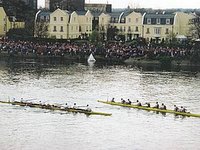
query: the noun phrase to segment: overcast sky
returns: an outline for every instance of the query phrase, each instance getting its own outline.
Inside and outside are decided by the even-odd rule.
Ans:
[[[88,3],[107,3],[112,4],[112,7],[115,8],[125,8],[129,5],[132,8],[154,8],[158,9],[165,8],[200,8],[200,0],[85,0],[87,4]],[[44,7],[45,0],[38,0],[38,5]]]

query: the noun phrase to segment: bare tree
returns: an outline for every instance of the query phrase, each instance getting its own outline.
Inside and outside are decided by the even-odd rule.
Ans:
[[[48,26],[49,26],[47,22],[43,21],[39,21],[41,22],[36,22],[35,25],[35,37],[42,38],[47,38],[49,36],[48,31]]]
[[[200,16],[199,15],[195,15],[197,16],[191,20],[190,19],[190,24],[191,26],[190,31],[192,38],[196,39],[200,39]]]

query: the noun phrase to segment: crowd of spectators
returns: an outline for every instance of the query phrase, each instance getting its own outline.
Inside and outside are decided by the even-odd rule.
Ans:
[[[40,56],[38,55],[47,56],[59,56],[63,57],[67,55],[74,56],[78,55],[83,56],[88,56],[91,52],[92,54],[101,56],[105,58],[108,58],[127,59],[131,57],[142,57],[154,59],[159,57],[162,56],[168,56],[174,58],[179,58],[186,59],[190,57],[192,55],[194,51],[192,47],[190,48],[182,48],[176,47],[176,48],[164,46],[153,46],[149,45],[143,46],[138,46],[125,43],[123,44],[119,42],[105,43],[98,47],[92,44],[86,42],[84,43],[68,42],[64,43],[56,42],[43,42],[39,41],[35,42],[31,41],[22,41],[18,40],[18,41],[11,40],[5,39],[7,40],[0,40],[0,52],[2,53],[6,53],[10,55],[35,55]]]

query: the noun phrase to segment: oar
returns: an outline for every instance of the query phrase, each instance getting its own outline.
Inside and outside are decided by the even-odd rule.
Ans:
[[[37,98],[32,98],[34,99],[27,99],[23,101],[30,101],[37,100]]]
[[[88,107],[86,106],[76,106],[79,107]]]

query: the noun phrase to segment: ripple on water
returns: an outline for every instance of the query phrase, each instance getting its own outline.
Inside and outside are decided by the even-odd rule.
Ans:
[[[122,66],[105,66],[101,67],[95,66],[92,69],[87,66],[79,64],[66,66],[41,68],[40,71],[36,69],[29,72],[23,71],[23,68],[14,70],[16,72],[8,71],[8,68],[0,68],[0,91],[1,89],[0,100],[6,100],[13,97],[19,98],[24,97],[24,99],[36,98],[36,102],[40,100],[47,103],[67,103],[71,105],[75,102],[79,105],[85,106],[88,103],[94,111],[109,112],[113,114],[111,117],[97,116],[87,116],[83,114],[63,113],[37,109],[20,107],[4,104],[0,104],[0,149],[23,149],[27,150],[40,149],[46,150],[53,149],[70,149],[77,150],[81,149],[86,150],[99,150],[106,149],[111,150],[116,149],[118,150],[131,149],[197,149],[200,147],[199,141],[200,131],[199,126],[200,122],[199,118],[186,117],[176,116],[172,114],[159,114],[142,110],[118,107],[98,103],[96,99],[102,99],[106,100],[115,97],[117,101],[122,97],[126,99],[130,98],[132,101],[139,100],[143,103],[149,101],[153,105],[156,101],[166,104],[168,108],[172,108],[174,104],[181,106],[185,106],[192,112],[200,113],[200,99],[200,76],[187,73],[173,72],[143,71],[133,68]]]

